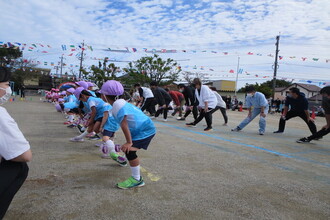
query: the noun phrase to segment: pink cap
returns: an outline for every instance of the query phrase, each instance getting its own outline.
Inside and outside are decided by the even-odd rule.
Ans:
[[[118,96],[123,94],[124,93],[124,89],[122,84],[119,82],[115,80],[110,80],[106,82],[105,82],[102,86],[101,90],[99,92],[105,95],[109,95]]]
[[[80,85],[78,86],[85,88],[83,89],[88,89],[88,85],[87,82],[83,81],[79,81],[75,83],[78,85]]]
[[[68,92],[73,94],[75,90],[74,88],[70,88],[66,90]]]
[[[85,89],[82,87],[78,87],[74,92],[75,97],[79,100],[81,92]]]
[[[87,81],[88,87],[94,87],[94,84],[92,82],[88,82]]]

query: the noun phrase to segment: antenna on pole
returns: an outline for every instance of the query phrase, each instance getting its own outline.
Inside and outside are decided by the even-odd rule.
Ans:
[[[239,70],[240,57],[238,56],[237,72],[236,78],[235,89],[235,97],[237,94],[238,80],[238,76],[240,69]]]
[[[273,67],[274,68],[273,83],[272,94],[273,92],[272,97],[274,101],[275,99],[275,94],[276,80],[278,65],[278,61],[279,43],[280,35],[276,36],[276,43],[275,60]]]
[[[81,79],[82,65],[84,53],[84,39],[82,45],[82,46],[81,50],[82,49],[81,51],[81,55],[79,59],[80,59],[80,63],[79,74],[79,81]]]
[[[62,78],[62,74],[63,64],[63,53],[62,56],[59,58],[61,59],[60,64],[60,78]],[[57,71],[56,70],[56,72],[57,72]]]

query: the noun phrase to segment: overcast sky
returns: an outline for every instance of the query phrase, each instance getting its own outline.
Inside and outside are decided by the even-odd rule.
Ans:
[[[72,51],[62,51],[61,45],[77,45],[83,40],[93,47],[93,51],[87,50],[85,65],[97,64],[91,57],[101,58],[105,56],[118,60],[135,60],[147,54],[142,49],[177,49],[177,54],[160,54],[165,58],[169,57],[178,60],[183,70],[205,72],[209,78],[235,80],[238,55],[243,73],[239,75],[240,85],[258,81],[268,80],[272,77],[274,57],[268,56],[275,53],[275,38],[280,32],[280,56],[278,77],[298,81],[304,80],[319,84],[326,81],[330,81],[330,62],[325,61],[330,58],[330,0],[224,0],[220,1],[206,0],[153,0],[149,1],[129,0],[124,1],[84,0],[72,0],[68,1],[52,0],[16,0],[6,1],[2,0],[0,4],[1,12],[0,17],[1,21],[0,42],[39,43],[53,48],[36,48],[31,52],[24,50],[24,57],[50,62],[57,62],[59,56],[64,53],[66,63],[77,65],[80,61],[74,56],[68,56]],[[136,53],[113,53],[102,51],[104,49],[124,49],[125,47],[138,49]],[[115,63],[124,68],[126,63]],[[250,51],[254,55],[247,55]],[[228,71],[235,70],[234,74]],[[227,56],[222,52],[228,52]],[[302,57],[308,58],[303,61]]]

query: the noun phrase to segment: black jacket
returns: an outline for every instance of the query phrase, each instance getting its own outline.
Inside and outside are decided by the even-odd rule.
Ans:
[[[171,96],[162,88],[158,87],[154,89],[152,89],[152,91],[156,100],[157,104],[161,106],[166,104],[167,106],[172,100]]]
[[[195,89],[193,87],[189,86],[185,86],[184,89],[185,90],[181,93],[184,95],[186,104],[187,106],[191,106],[198,105],[197,100],[195,96]]]
[[[296,111],[301,112],[307,110],[308,110],[308,106],[309,104],[307,99],[306,98],[304,93],[300,93],[297,99],[295,99],[291,97],[287,96],[285,103],[285,106],[289,107],[290,105],[290,110],[292,111]]]

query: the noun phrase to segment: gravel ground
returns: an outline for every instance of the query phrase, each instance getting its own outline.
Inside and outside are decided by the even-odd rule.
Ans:
[[[293,119],[288,122],[285,134],[271,134],[278,126],[279,115],[268,115],[266,135],[258,136],[258,119],[254,121],[240,133],[234,133],[229,130],[236,125],[248,114],[246,113],[228,111],[229,127],[222,126],[223,120],[220,112],[213,114],[214,130],[210,132],[203,132],[204,120],[195,128],[186,128],[183,122],[177,121],[173,118],[169,118],[168,122],[156,121],[157,134],[147,151],[137,153],[141,159],[142,172],[147,186],[138,189],[122,190],[116,188],[114,184],[129,177],[131,170],[127,167],[119,167],[113,160],[101,159],[99,149],[94,147],[95,141],[86,141],[82,143],[70,143],[68,139],[78,134],[77,130],[63,126],[64,116],[56,112],[52,104],[40,102],[38,97],[33,97],[33,100],[11,102],[4,105],[16,121],[30,143],[33,151],[33,161],[29,163],[30,169],[29,177],[15,197],[4,219],[128,219],[287,219],[330,219],[330,135],[308,144],[297,144],[294,140],[310,134],[308,128],[301,119]],[[124,143],[122,132],[118,131],[115,143]],[[325,118],[316,118],[318,129],[325,124]]]

